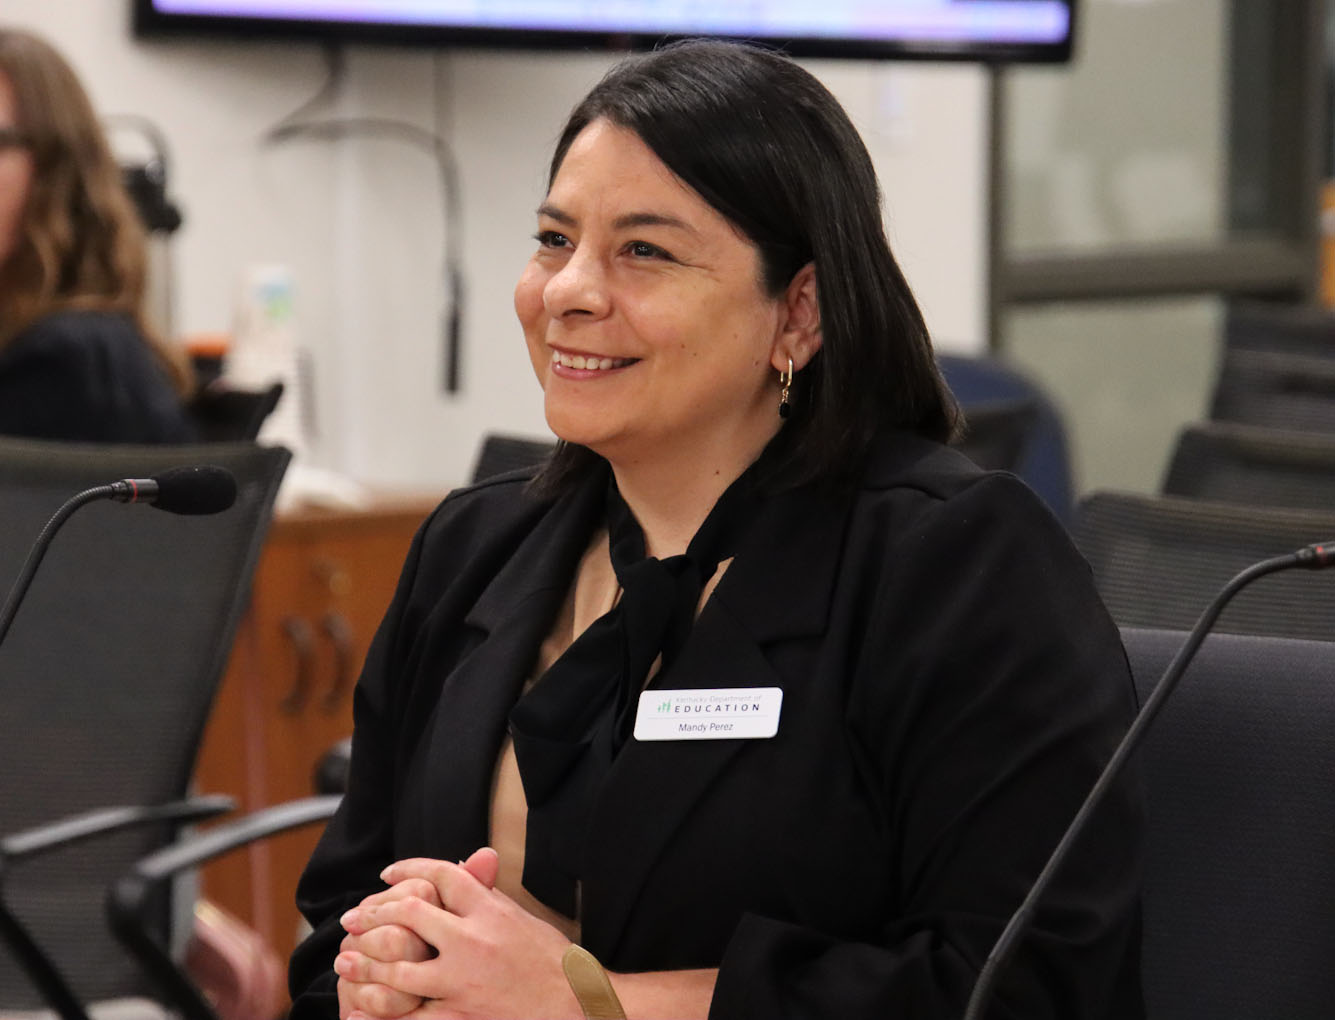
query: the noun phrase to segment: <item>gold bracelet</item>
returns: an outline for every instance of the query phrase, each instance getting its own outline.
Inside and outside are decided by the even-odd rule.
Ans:
[[[581,946],[571,944],[563,954],[562,965],[565,976],[580,1005],[586,1020],[626,1020],[624,1010],[604,969],[595,957]]]

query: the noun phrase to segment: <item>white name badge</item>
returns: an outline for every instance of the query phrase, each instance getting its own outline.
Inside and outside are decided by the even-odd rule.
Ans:
[[[641,741],[724,739],[769,739],[777,733],[783,693],[781,688],[763,688],[660,690],[644,690],[640,696],[634,732],[635,739]]]

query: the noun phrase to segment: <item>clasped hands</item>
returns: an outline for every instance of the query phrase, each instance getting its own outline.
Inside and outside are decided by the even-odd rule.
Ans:
[[[390,888],[368,897],[340,918],[346,934],[336,961],[340,1020],[395,1020],[460,1020],[482,1018],[582,1018],[583,1014],[562,972],[561,958],[570,941],[494,887],[499,864],[495,851],[485,847],[460,864],[419,858],[392,863],[381,875]]]

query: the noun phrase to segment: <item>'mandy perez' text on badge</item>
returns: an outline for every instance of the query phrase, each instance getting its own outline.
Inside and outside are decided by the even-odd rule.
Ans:
[[[773,737],[777,732],[783,693],[781,688],[762,688],[662,690],[646,690],[641,693],[634,731],[635,740],[642,741],[721,739],[763,739]]]

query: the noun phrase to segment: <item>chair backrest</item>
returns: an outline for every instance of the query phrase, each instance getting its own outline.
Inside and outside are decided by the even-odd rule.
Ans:
[[[1014,472],[1019,467],[1032,431],[1038,419],[1039,407],[1035,399],[1024,397],[984,401],[971,405],[965,410],[966,426],[963,436],[953,444],[978,465],[988,470],[1002,470]]]
[[[1189,425],[1180,432],[1163,486],[1164,495],[1256,505],[1335,511],[1335,434],[1296,432],[1229,423],[1208,422]]]
[[[1335,313],[1318,306],[1248,300],[1230,302],[1225,315],[1225,344],[1228,349],[1238,350],[1242,349],[1335,357]]]
[[[202,728],[228,658],[289,452],[250,443],[143,447],[99,446],[0,440],[0,582],[7,591],[36,536],[58,506],[76,492],[125,477],[150,477],[172,466],[216,463],[236,475],[239,495],[231,509],[213,516],[178,516],[145,506],[98,502],[79,509],[56,536],[0,651],[0,832],[13,832],[87,809],[118,804],[154,804],[185,794]],[[138,830],[65,849],[24,865],[6,884],[7,901],[61,968],[83,1002],[139,994],[142,979],[102,924],[102,900],[111,881],[171,834]],[[14,1009],[41,1006],[10,960],[0,953],[0,1007]]]
[[[1307,354],[1228,348],[1222,360],[1213,395],[1210,412],[1211,419],[1282,429],[1335,433],[1335,357]]]
[[[1114,619],[1121,625],[1188,630],[1216,593],[1238,572],[1264,558],[1291,552],[1311,543],[1335,538],[1335,513],[1254,507],[1185,499],[1098,491],[1080,501],[1072,528],[1075,542],[1090,563],[1097,588]],[[1291,571],[1259,580],[1240,593],[1219,617],[1217,631],[1335,641],[1335,578],[1328,574]]]
[[[471,480],[475,483],[505,472],[538,464],[545,460],[555,449],[556,441],[504,435],[490,434],[483,438],[474,467]]]
[[[1335,666],[1325,643],[1249,636],[1209,636],[1149,734],[1140,759],[1147,804],[1143,974],[1148,1016],[1153,1020],[1254,1020],[1260,1016],[1296,1020],[1329,1020],[1335,1007],[1335,801],[1330,780],[1335,774]],[[1143,702],[1185,637],[1184,633],[1123,629],[1123,639]]]
[[[201,388],[188,403],[186,409],[202,442],[252,441],[256,439],[265,420],[276,408],[284,392],[283,382],[275,382],[262,390],[236,389],[217,383]]]
[[[1038,385],[1022,373],[994,358],[943,354],[938,357],[938,364],[951,390],[970,421],[987,413],[981,409],[999,406],[998,402],[1026,401],[1034,408],[1021,444],[1008,468],[1028,484],[1063,522],[1069,521],[1073,506],[1073,480],[1065,426],[1056,405]]]

